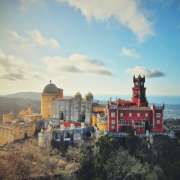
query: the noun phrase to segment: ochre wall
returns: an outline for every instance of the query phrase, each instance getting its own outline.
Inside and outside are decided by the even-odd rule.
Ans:
[[[22,125],[18,124],[14,126],[13,125],[9,125],[9,127],[2,125],[0,127],[0,145],[4,145],[15,141],[16,140],[20,140],[25,138],[25,133],[28,137],[32,137],[34,135],[35,131],[35,124],[32,122],[27,124]]]
[[[105,113],[106,111],[106,106],[103,106],[93,105],[93,113]]]
[[[46,120],[47,119],[51,117],[52,117],[52,107],[53,101],[57,98],[63,98],[63,90],[61,89],[59,89],[58,93],[53,94],[43,93],[42,92],[41,99],[41,112],[42,118]]]
[[[3,122],[12,122],[12,121],[14,118],[13,114],[11,113],[5,113],[7,114],[3,114]]]
[[[41,99],[41,114],[43,119],[47,119],[52,116],[52,104],[54,100],[55,100],[57,96],[55,95],[50,95],[42,94]]]

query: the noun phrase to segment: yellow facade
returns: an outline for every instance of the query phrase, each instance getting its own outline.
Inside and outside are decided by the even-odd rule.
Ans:
[[[41,120],[42,119],[42,115],[41,114],[33,113],[29,115],[24,115],[23,118],[24,121],[29,121],[30,120],[34,121]]]
[[[7,113],[3,114],[3,122],[5,123],[9,123],[13,121],[14,117],[12,113]]]
[[[56,93],[55,95],[51,94],[42,94],[41,99],[41,114],[43,119],[47,119],[51,117],[52,117],[52,106],[53,102],[57,97]]]
[[[91,125],[94,126],[98,125],[97,124],[97,116],[98,115],[94,114],[92,116],[92,121]]]
[[[19,117],[23,117],[25,115],[31,115],[32,113],[32,108],[31,107],[27,107],[26,109],[20,111],[18,115]]]
[[[98,105],[93,105],[93,113],[106,113],[106,105],[102,105],[96,104]]]
[[[29,108],[20,111],[18,115],[19,118],[25,121],[29,121],[30,120],[34,121],[42,119],[42,118],[41,114],[35,113],[33,113],[31,107],[27,107]]]
[[[57,99],[58,98],[63,98],[63,89],[57,88],[55,84],[51,83],[51,80],[50,83],[46,85],[41,95],[41,114],[43,119],[47,119],[51,117],[52,117],[52,109],[53,101]]]
[[[103,132],[107,131],[107,121],[103,121],[99,118],[98,118],[97,114],[94,113],[92,116],[92,126],[95,126],[98,130]]]
[[[4,123],[0,124],[0,145],[3,145],[14,142],[14,141],[24,139],[26,137],[32,137],[34,135],[35,131],[35,124],[32,122],[17,122],[13,124],[8,124]]]
[[[105,116],[106,112],[106,104],[94,104],[93,107],[92,123],[92,126],[95,126],[99,131],[103,132],[107,131],[107,121],[106,121],[101,117]]]
[[[97,126],[98,130],[103,132],[107,131],[107,122],[105,121],[106,122],[101,121],[103,122],[97,122]]]

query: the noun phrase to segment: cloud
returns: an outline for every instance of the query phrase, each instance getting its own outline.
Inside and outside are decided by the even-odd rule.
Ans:
[[[88,1],[82,0],[56,0],[61,3],[65,3],[74,8],[80,11],[87,19],[89,21],[93,19],[103,21],[111,19],[109,18],[114,18],[122,25],[126,27],[136,34],[139,40],[143,41],[145,37],[152,36],[153,34],[153,29],[152,24],[148,17],[147,18],[147,13],[143,12],[146,11],[141,7],[140,2],[142,1],[136,0],[112,0],[114,1],[108,0],[92,0]]]
[[[153,70],[149,69],[145,68],[146,67],[137,66],[136,67],[128,69],[127,72],[132,74],[135,75],[140,75],[138,74],[144,75],[149,78],[158,77],[162,77],[166,75],[162,72],[158,70],[152,69]]]
[[[132,48],[128,48],[124,47],[122,48],[121,49],[120,54],[121,56],[125,56],[129,58],[136,59],[140,58],[140,56],[137,52],[136,49]]]
[[[5,54],[1,49],[0,51],[0,79],[10,80],[11,81],[24,80],[29,78],[30,79],[34,77],[34,74],[37,74],[37,72],[35,72],[33,66],[29,63],[23,59],[9,54]]]
[[[0,76],[0,79],[4,79],[12,81],[21,80],[25,79],[24,78],[24,75],[20,72],[18,73],[12,73],[2,74],[4,75]]]
[[[36,30],[33,31],[29,33],[30,36],[30,40],[31,38],[33,42],[39,46],[48,46],[52,48],[59,48],[60,46],[57,40],[52,38],[49,38],[49,39],[44,36],[43,35],[40,31]]]
[[[14,31],[8,31],[9,34],[13,39],[14,40],[18,43],[22,44],[23,45],[35,45],[39,47],[49,47],[55,49],[60,48],[60,44],[59,43],[56,39],[52,38],[48,38],[44,36],[41,32],[37,30],[32,30],[34,31],[26,32],[24,36],[19,34],[18,32]]]
[[[110,70],[106,68],[106,66],[100,61],[91,59],[88,57],[82,54],[74,54],[67,57],[56,56],[54,57],[47,57],[43,58],[43,62],[44,62],[48,72],[61,73],[61,72],[66,73],[71,73],[71,74],[75,73],[92,74],[101,75],[112,76],[112,74]]]

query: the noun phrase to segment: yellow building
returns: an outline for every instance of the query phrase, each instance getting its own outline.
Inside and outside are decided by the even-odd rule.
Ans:
[[[30,121],[30,120],[34,121],[41,120],[42,119],[42,115],[38,113],[33,113],[29,115],[24,115],[23,118],[24,121]]]
[[[95,126],[99,131],[104,132],[107,130],[107,126],[106,115],[106,104],[100,104],[96,103],[98,104],[93,104],[93,109],[92,122],[92,126]]]
[[[100,104],[96,103],[98,104],[93,104],[93,113],[104,113],[105,115],[106,111],[106,104]]]
[[[32,109],[30,108],[32,107],[29,107],[25,109],[20,111],[18,115],[19,118],[25,120],[23,121],[28,121],[33,120],[34,121],[42,119],[42,115],[38,113],[33,113]]]
[[[47,119],[51,117],[52,117],[52,107],[53,101],[57,99],[58,98],[63,98],[63,89],[57,88],[57,86],[50,81],[50,83],[46,85],[41,95],[41,114],[43,119]]]
[[[99,115],[101,114],[94,113],[92,116],[92,126],[96,127],[99,131],[103,132],[107,131],[107,122],[104,115],[102,116]]]
[[[23,139],[27,137],[32,137],[34,135],[35,131],[35,123],[31,122],[25,122],[19,121],[21,122],[7,123],[1,123],[0,126],[0,144],[1,146],[6,144],[14,142],[14,141]]]
[[[4,113],[3,116],[2,120],[4,123],[8,123],[13,121],[14,117],[13,113]]]
[[[20,111],[18,115],[19,117],[23,117],[25,115],[31,115],[32,113],[32,108],[30,106],[28,107],[27,108]]]

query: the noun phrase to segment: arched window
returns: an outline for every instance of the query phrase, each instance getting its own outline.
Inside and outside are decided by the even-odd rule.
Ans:
[[[60,112],[60,120],[64,120],[64,113],[62,112]]]

